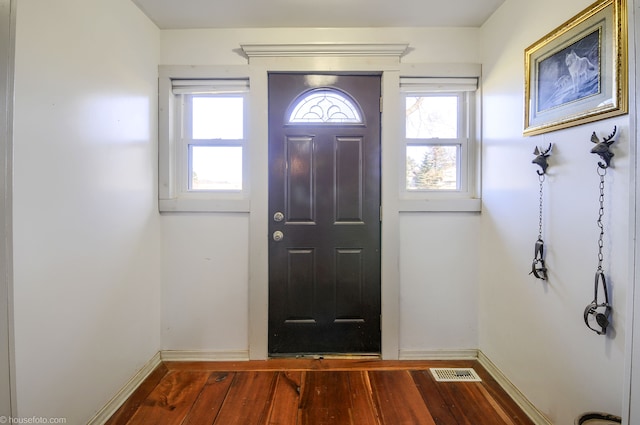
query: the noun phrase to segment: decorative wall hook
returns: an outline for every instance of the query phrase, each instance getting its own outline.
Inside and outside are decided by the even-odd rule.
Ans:
[[[614,155],[614,153],[610,151],[610,147],[615,140],[613,140],[617,130],[615,125],[612,133],[601,141],[599,139],[594,131],[591,137],[591,141],[597,145],[592,148],[590,152],[596,154],[600,156],[604,162],[598,162],[598,167],[605,169],[609,167],[611,159]]]
[[[546,150],[544,150],[536,146],[536,147],[533,153],[536,157],[532,161],[533,164],[537,164],[541,167],[541,171],[536,169],[537,175],[544,175],[548,167],[548,163],[547,158],[551,155],[552,146],[551,142]]]
[[[538,233],[538,237],[535,243],[534,252],[534,258],[532,262],[530,276],[532,273],[535,278],[546,281],[548,278],[547,269],[544,258],[544,242],[542,238],[543,228],[543,191],[546,171],[548,167],[548,163],[547,159],[550,155],[552,148],[551,142],[547,148],[536,147],[533,153],[536,157],[532,161],[532,163],[540,166],[541,170],[536,170],[539,181],[539,210]]]
[[[604,242],[604,225],[603,218],[605,210],[605,178],[611,159],[614,155],[609,149],[612,144],[617,129],[614,125],[614,131],[600,142],[594,131],[591,137],[591,141],[597,145],[590,152],[599,155],[604,162],[600,161],[596,170],[599,177],[599,194],[598,201],[599,205],[598,214],[597,225],[600,231],[597,244],[598,248],[598,263],[595,275],[594,298],[592,302],[585,308],[584,315],[584,321],[587,327],[599,335],[605,335],[610,322],[610,318],[613,308],[609,302],[608,290],[603,266],[604,256],[603,252]],[[604,299],[603,303],[599,299],[599,288],[601,288]]]

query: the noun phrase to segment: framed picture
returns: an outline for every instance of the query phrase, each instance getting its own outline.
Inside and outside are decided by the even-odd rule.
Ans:
[[[628,107],[627,17],[625,0],[600,0],[589,7],[529,47],[525,51],[525,106],[524,135],[528,136],[552,131],[627,113]]]

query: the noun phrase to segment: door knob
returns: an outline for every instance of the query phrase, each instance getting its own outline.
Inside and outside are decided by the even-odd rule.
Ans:
[[[279,231],[275,231],[273,234],[273,240],[277,242],[281,241],[284,237],[284,236],[283,232]]]
[[[281,212],[276,212],[273,217],[273,220],[276,222],[281,222],[284,218],[284,214]]]

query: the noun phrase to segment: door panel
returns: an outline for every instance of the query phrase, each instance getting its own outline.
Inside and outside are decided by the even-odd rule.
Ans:
[[[338,137],[336,140],[336,157],[335,161],[336,167],[335,185],[334,192],[337,196],[336,203],[336,223],[363,223],[362,213],[363,205],[363,177],[362,148],[363,138],[342,138]]]
[[[306,136],[307,137],[291,137],[286,139],[286,143],[285,150],[287,158],[286,163],[290,167],[290,172],[285,176],[286,180],[286,202],[285,216],[288,223],[313,223],[314,219],[316,194],[315,193],[315,172],[313,150],[314,138]]]
[[[334,89],[348,97],[362,110],[363,123],[322,122],[288,123],[287,117],[298,97],[319,87],[308,83],[312,79],[303,74],[269,74],[269,212],[270,216],[269,269],[269,354],[274,355],[318,353],[378,353],[380,349],[380,117],[379,109],[380,76],[330,76],[331,84],[321,87]],[[318,117],[327,112],[334,113],[337,107],[322,99],[310,111],[319,110]],[[274,232],[282,232],[282,240],[274,240]],[[284,218],[276,219],[279,211]]]

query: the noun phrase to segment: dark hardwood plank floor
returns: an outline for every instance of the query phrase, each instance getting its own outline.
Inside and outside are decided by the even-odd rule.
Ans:
[[[477,361],[385,361],[365,359],[273,359],[265,361],[231,362],[165,362],[155,370],[108,421],[107,425],[414,425],[534,425],[531,421]],[[428,369],[432,367],[473,367],[483,382],[436,382]]]

